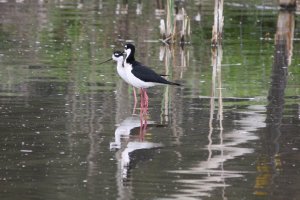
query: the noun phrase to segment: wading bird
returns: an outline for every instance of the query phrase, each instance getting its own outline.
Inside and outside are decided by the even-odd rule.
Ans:
[[[147,93],[146,88],[152,87],[158,85],[175,85],[180,86],[180,84],[179,83],[171,82],[165,79],[158,74],[154,71],[141,63],[135,60],[134,53],[135,55],[135,47],[134,45],[129,43],[124,46],[124,51],[126,55],[123,65],[126,73],[128,83],[134,87],[139,88],[141,91],[141,108],[145,108],[147,111],[148,105],[148,97]]]
[[[131,85],[131,84],[128,80],[124,66],[124,52],[118,51],[114,51],[112,56],[112,60],[113,60],[117,62],[117,71],[119,75],[124,81],[130,85]],[[133,86],[134,102],[134,106],[133,113],[135,113],[136,106],[137,100],[136,91],[134,87]],[[110,58],[109,60],[111,60]]]

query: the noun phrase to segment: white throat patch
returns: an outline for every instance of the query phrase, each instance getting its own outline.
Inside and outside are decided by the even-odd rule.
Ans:
[[[127,49],[125,50],[126,54],[126,61],[128,57],[131,53],[131,49]]]

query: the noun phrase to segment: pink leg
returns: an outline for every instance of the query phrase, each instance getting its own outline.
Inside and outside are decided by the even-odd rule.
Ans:
[[[133,86],[134,101],[133,115],[134,113],[135,115],[137,101],[136,90]]]
[[[143,89],[143,100],[144,110],[145,114],[147,114],[148,108],[148,97],[146,89]]]
[[[143,141],[144,141],[144,137],[146,132],[147,126],[147,120],[143,119],[143,120],[140,127],[140,140]]]
[[[140,140],[142,141],[144,140],[145,132],[146,134],[147,124],[147,117],[144,113],[143,109],[141,109],[140,112]]]
[[[145,105],[148,111],[148,98],[149,100],[146,89],[144,89],[144,93]]]
[[[143,94],[143,89],[140,89],[140,102],[141,110],[142,110],[144,106],[144,101],[143,103],[144,99]]]

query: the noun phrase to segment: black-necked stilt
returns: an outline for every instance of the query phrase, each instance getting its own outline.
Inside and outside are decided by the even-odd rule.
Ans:
[[[117,62],[117,71],[119,75],[124,81],[130,85],[131,85],[130,81],[128,80],[124,66],[124,52],[118,51],[114,51],[112,56],[112,60],[113,60]],[[134,106],[133,113],[135,113],[136,106],[137,100],[135,87],[133,87],[134,101]]]
[[[146,90],[146,88],[152,87],[158,85],[176,85],[180,86],[180,84],[168,81],[162,77],[154,71],[146,66],[135,60],[134,53],[135,55],[135,46],[132,44],[126,44],[124,50],[126,54],[125,60],[124,62],[124,66],[129,84],[133,85],[135,87],[141,89],[141,107],[148,107],[148,96]]]
[[[124,60],[124,53],[120,51],[114,51],[112,56],[112,60],[116,61],[117,63],[117,71],[119,75],[124,81],[128,83],[128,81],[125,69],[124,68],[124,64],[123,66]]]

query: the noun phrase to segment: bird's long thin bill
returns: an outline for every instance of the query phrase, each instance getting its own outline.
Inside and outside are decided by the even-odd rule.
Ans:
[[[100,64],[98,65],[103,64],[107,62],[112,60],[112,58],[109,59],[100,63]]]

